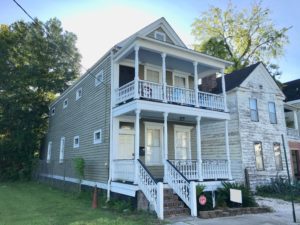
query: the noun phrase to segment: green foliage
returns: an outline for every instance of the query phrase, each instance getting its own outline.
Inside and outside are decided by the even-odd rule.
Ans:
[[[198,196],[197,194],[197,209],[200,211],[207,211],[215,209],[213,208],[212,193],[212,192],[204,192],[202,193]],[[199,202],[199,197],[201,194],[205,196],[207,200],[205,205],[201,205]]]
[[[84,177],[85,162],[83,158],[81,157],[77,157],[79,158],[74,158],[73,161],[74,161],[74,165],[76,173],[80,179],[83,179]]]
[[[57,93],[62,93],[69,85],[70,81],[74,80],[79,74],[79,66],[80,56],[75,45],[76,37],[73,33],[63,31],[60,21],[56,19],[51,19],[45,23],[45,27],[43,27],[41,22],[36,19],[34,23],[27,23],[23,21],[19,21],[9,25],[0,25],[0,128],[0,180],[29,179],[31,176],[33,161],[42,146],[42,140],[45,134],[47,128],[48,112],[48,106]]]
[[[271,65],[270,59],[273,59],[282,56],[284,52],[284,47],[289,41],[287,34],[287,32],[290,28],[285,27],[277,29],[270,18],[270,10],[263,8],[260,0],[258,3],[254,3],[250,10],[246,9],[239,10],[230,2],[225,10],[213,6],[207,11],[202,14],[201,17],[196,19],[192,25],[192,33],[195,38],[196,42],[194,45],[195,50],[203,52],[233,62],[233,66],[229,68],[227,72],[243,68],[251,64],[261,61],[265,63],[265,65]],[[272,68],[272,66],[269,68],[276,70],[274,75],[278,75],[278,68]]]
[[[205,185],[199,184],[196,186],[196,196],[202,195],[200,194],[203,193],[205,189]]]
[[[257,206],[257,204],[253,195],[249,188],[241,184],[235,183],[226,182],[222,182],[223,187],[217,189],[218,194],[217,197],[217,204],[219,207],[223,206],[234,207],[238,207],[241,205],[230,201],[230,189],[237,189],[242,191],[242,207],[252,207]]]

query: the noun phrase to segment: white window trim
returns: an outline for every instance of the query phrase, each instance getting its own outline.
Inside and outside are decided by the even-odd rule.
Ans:
[[[76,90],[76,101],[80,99],[82,96],[82,87]],[[79,95],[79,94],[81,90],[81,95]]]
[[[101,129],[94,131],[94,136],[93,141],[94,139],[93,143],[95,144],[99,144],[102,143],[102,129]],[[97,133],[100,132],[100,139],[96,139],[96,133]]]
[[[102,84],[104,77],[104,73],[102,68],[96,75],[95,78],[95,86],[98,86],[101,82]],[[98,78],[99,77],[100,77],[101,76],[100,82]]]
[[[187,74],[179,73],[181,72],[174,71],[172,74],[172,84],[175,88],[175,79],[176,75],[178,77],[185,78],[185,88],[188,89],[189,87],[189,81],[188,77],[189,78]]]
[[[79,136],[74,136],[73,141],[73,148],[79,148],[80,144],[80,141]],[[75,143],[75,140],[78,139],[78,144]]]
[[[146,157],[145,158],[145,164],[149,166],[159,166],[163,165],[164,150],[163,147],[164,146],[163,143],[163,125],[162,123],[148,122],[144,122],[145,126],[145,144],[145,156],[146,156],[147,148],[147,129],[149,128],[160,129],[161,147],[161,157],[162,161],[159,163],[152,163],[146,162]]]
[[[68,98],[66,98],[65,100],[64,98],[63,105],[63,109],[67,108],[68,106]],[[67,102],[67,104],[64,103]]]
[[[271,124],[277,124],[278,123],[277,118],[276,105],[274,101],[270,101],[269,100],[268,105],[269,119]],[[271,112],[272,114],[274,113],[275,117],[275,122],[272,122],[271,116]],[[270,111],[270,105],[271,103],[274,107],[274,112],[273,112]]]
[[[158,31],[155,31],[154,34],[154,38],[159,41],[162,41],[159,39],[157,39],[156,35],[162,35],[163,37],[163,41],[166,42],[166,34],[162,32]]]
[[[52,147],[52,141],[50,141],[48,142],[47,155],[47,163],[50,163],[51,159]]]
[[[161,68],[151,65],[149,65],[145,64],[144,67],[144,78],[146,82],[147,80],[147,69],[152,70],[159,73],[159,84],[162,84],[162,73]]]
[[[55,114],[55,107],[52,107],[51,110],[51,116],[54,116]]]
[[[176,125],[174,125],[174,147],[175,155],[175,159],[178,159],[178,154],[176,148],[176,132],[179,131],[189,132],[189,141],[188,145],[189,143],[188,156],[190,160],[191,158],[191,130],[194,128],[190,126]]]
[[[64,159],[64,155],[65,145],[65,137],[61,137],[60,144],[60,150],[59,159],[59,163],[63,163]]]

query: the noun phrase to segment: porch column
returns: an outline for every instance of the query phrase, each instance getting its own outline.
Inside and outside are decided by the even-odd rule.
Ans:
[[[225,120],[225,138],[226,154],[227,158],[228,172],[228,177],[231,181],[232,180],[231,167],[230,151],[229,147],[229,143],[228,128],[228,120]]]
[[[202,117],[198,116],[196,118],[197,123],[196,126],[196,131],[197,139],[196,137],[197,143],[197,155],[198,169],[197,167],[198,171],[198,177],[199,181],[203,181],[202,166],[202,161],[201,144],[201,135],[200,122],[201,118]]]
[[[140,138],[140,120],[140,114],[141,110],[136,110],[135,113],[136,113],[135,122],[135,151],[134,155],[135,161],[135,176],[134,183],[137,184],[138,184],[138,164],[139,154]]]
[[[139,71],[139,47],[137,44],[134,48],[135,52],[135,69],[134,86],[135,93],[134,94],[134,98],[137,99],[139,98],[139,91],[138,93],[139,85],[139,75],[138,77]]]
[[[166,177],[167,173],[166,166],[166,161],[168,158],[168,127],[167,123],[168,113],[166,112],[163,113],[164,117],[164,130],[163,128],[164,136],[164,182],[166,182]]]
[[[224,73],[224,69],[221,70],[222,82],[222,90],[224,101],[224,108],[225,112],[228,112],[227,104],[227,100],[226,87]]]
[[[294,127],[297,131],[298,130],[299,133],[298,119],[297,114],[297,110],[293,110],[294,122]]]
[[[166,63],[165,61],[166,57],[166,53],[163,53],[161,54],[162,58],[162,70],[163,86],[163,101],[166,102],[167,102],[166,91],[166,84],[167,86],[166,81]]]
[[[198,91],[198,76],[197,67],[198,63],[197,62],[193,62],[194,68],[194,81],[195,97],[195,106],[198,107],[199,107]]]

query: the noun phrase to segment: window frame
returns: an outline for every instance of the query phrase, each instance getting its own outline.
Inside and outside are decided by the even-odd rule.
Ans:
[[[147,70],[151,70],[155,72],[158,72],[159,76],[159,83],[157,84],[162,84],[163,80],[162,82],[162,72],[160,68],[152,65],[145,65],[144,68],[144,80],[149,82],[156,83],[152,81],[149,81],[147,76],[148,76]]]
[[[264,171],[265,169],[263,154],[263,146],[261,141],[255,141],[253,144],[254,151],[255,161],[256,170],[259,171]],[[259,169],[257,166],[257,159],[255,146],[256,144],[260,144],[261,148],[261,155],[262,165],[262,169]]]
[[[81,87],[77,89],[76,92],[76,101],[80,99],[82,96],[82,87]],[[78,94],[81,93],[80,95]]]
[[[249,106],[250,114],[250,118],[252,122],[259,122],[259,118],[258,107],[258,103],[256,98],[249,98]],[[256,109],[255,110],[251,108],[251,100],[255,100]],[[252,117],[252,111],[255,111],[256,113],[257,118],[255,121]]]
[[[95,78],[95,86],[97,86],[101,84],[103,82],[104,78],[104,73],[102,68],[96,75]],[[101,79],[100,80],[97,78],[101,77]]]
[[[54,116],[55,114],[55,107],[52,107],[51,110],[51,116]]]
[[[79,136],[74,136],[73,141],[73,148],[79,148],[80,144],[80,140]],[[75,140],[78,139],[78,143],[76,144]]]
[[[185,87],[183,88],[188,89],[189,89],[189,78],[187,74],[182,73],[174,71],[172,74],[172,83],[173,87],[178,87],[176,86],[175,85],[175,77],[177,77],[184,78],[185,80]]]
[[[269,117],[271,125],[272,124],[277,124],[277,119],[276,110],[276,106],[275,102],[271,101],[269,101],[268,104]],[[270,107],[270,105],[273,105],[274,109],[274,112],[271,112]],[[275,115],[274,116],[275,121],[272,121],[272,117],[271,114]]]
[[[61,137],[60,142],[60,146],[59,159],[59,163],[63,163],[64,161],[64,157],[65,143],[65,137]]]
[[[99,129],[95,131],[94,132],[93,138],[94,136],[93,140],[93,143],[96,144],[101,144],[102,142],[102,129]],[[100,133],[100,138],[98,139],[96,139],[96,134],[99,133]]]
[[[277,142],[273,142],[273,150],[275,163],[276,171],[283,171],[283,163],[281,151],[281,143]],[[277,162],[276,159],[275,150],[275,146],[277,145],[279,146],[280,160],[281,164],[279,169],[279,167],[276,162]]]
[[[154,37],[156,40],[166,42],[166,34],[160,31],[155,31],[154,33]],[[163,40],[157,38],[157,35],[159,35],[163,36]]]
[[[63,109],[64,109],[68,107],[68,98],[65,98],[63,102]],[[65,105],[65,103],[66,103],[66,104]]]
[[[48,142],[47,153],[47,161],[46,159],[47,163],[50,163],[51,159],[52,147],[52,141],[50,141]]]

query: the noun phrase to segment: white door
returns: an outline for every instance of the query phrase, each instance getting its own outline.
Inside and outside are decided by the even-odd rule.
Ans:
[[[133,159],[134,157],[134,123],[128,122],[120,122],[119,131],[118,146],[117,155],[117,159]]]
[[[162,149],[163,144],[162,142],[163,128],[161,124],[155,125],[147,125],[146,123],[145,134],[145,143],[146,147],[145,158],[145,164],[148,165],[162,165],[162,161],[163,147]]]
[[[190,140],[190,129],[186,128],[180,128],[176,127],[175,130],[175,159],[191,159],[191,155]]]

